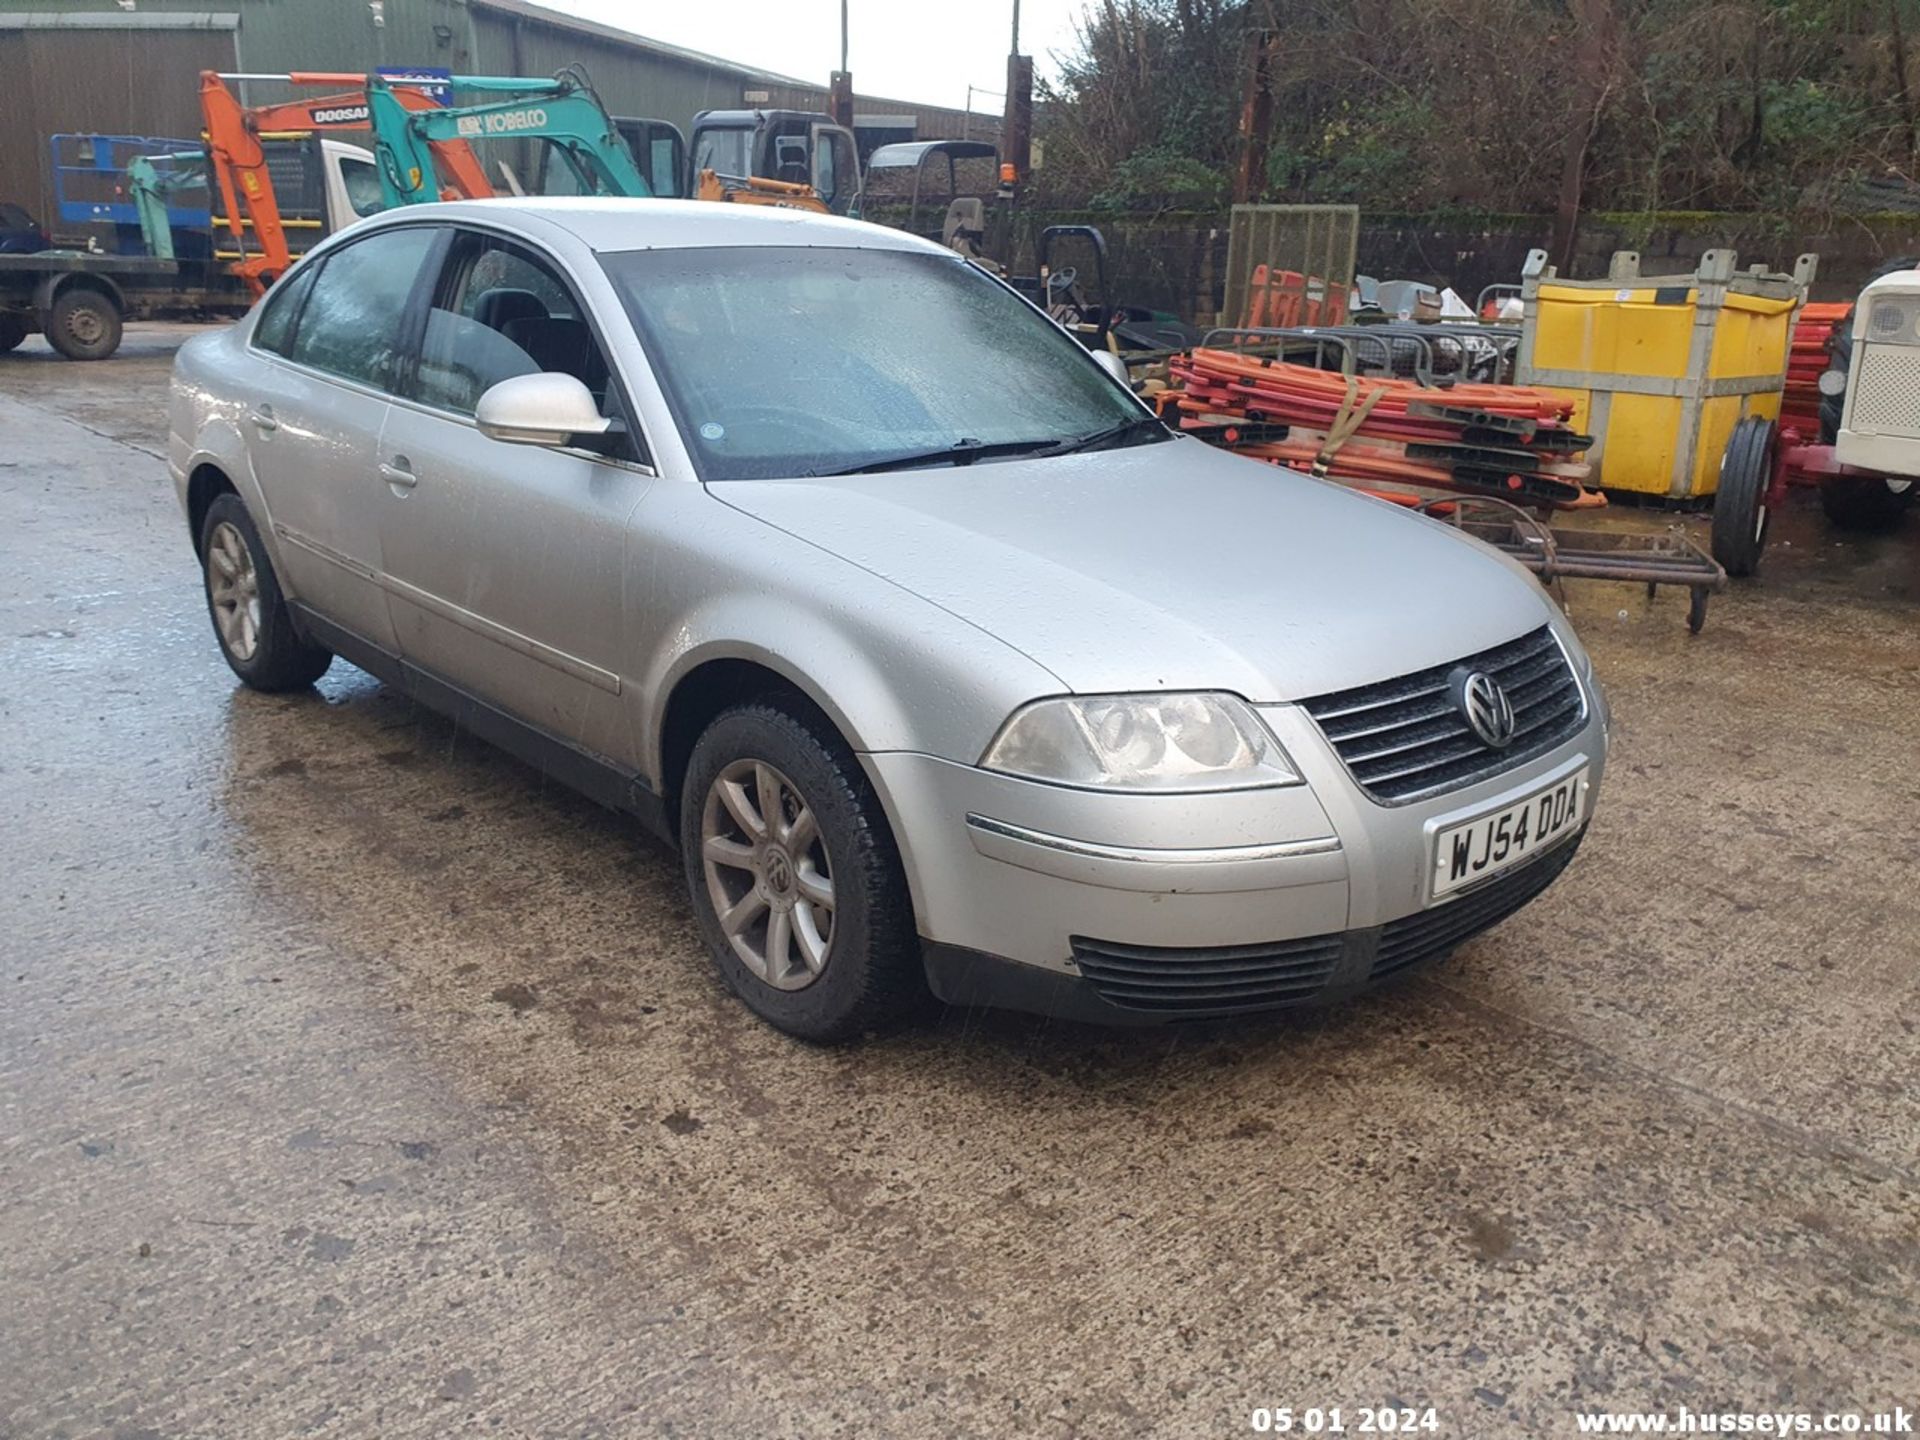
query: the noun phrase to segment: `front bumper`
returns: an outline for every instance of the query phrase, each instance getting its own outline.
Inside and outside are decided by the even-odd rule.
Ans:
[[[1584,836],[1582,831],[1462,899],[1379,926],[1265,946],[1156,949],[1152,947],[1076,945],[1076,972],[1059,971],[953,946],[923,942],[923,958],[931,989],[950,1005],[1014,1009],[1088,1023],[1136,1027],[1276,1010],[1323,1007],[1408,975],[1518,911],[1544,891],[1571,862]]]
[[[1598,795],[1606,757],[1605,704],[1591,688],[1583,726],[1558,747],[1501,775],[1418,803],[1383,807],[1363,794],[1307,715],[1293,705],[1260,708],[1308,784],[1277,789],[1190,796],[1116,795],[1038,784],[923,755],[896,753],[864,756],[900,841],[933,990],[950,1003],[989,1004],[1111,1023],[1140,1023],[1336,1001],[1455,946],[1532,900],[1570,861],[1580,834],[1481,885],[1433,904],[1429,893],[1433,836],[1441,829],[1516,801],[1584,768],[1589,778],[1588,815]],[[1147,982],[1193,989],[1209,1003],[1167,1005],[1141,997]]]

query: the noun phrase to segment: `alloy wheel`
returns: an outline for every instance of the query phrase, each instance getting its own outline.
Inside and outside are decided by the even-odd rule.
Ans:
[[[217,628],[224,645],[235,659],[244,662],[252,659],[259,645],[262,623],[259,577],[245,539],[233,524],[224,522],[214,528],[207,546],[207,586]]]
[[[819,978],[830,958],[834,934],[835,895],[829,862],[814,810],[788,776],[764,761],[748,758],[729,763],[714,780],[704,801],[701,828],[701,860],[709,897],[728,945],[754,975],[775,989],[801,990]]]

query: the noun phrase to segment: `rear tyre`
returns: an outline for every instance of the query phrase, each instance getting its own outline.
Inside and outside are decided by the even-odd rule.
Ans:
[[[20,316],[13,314],[0,314],[0,354],[8,353],[17,348],[24,340],[29,332],[26,323]]]
[[[1763,555],[1771,518],[1767,502],[1773,468],[1774,424],[1761,416],[1748,416],[1737,422],[1722,459],[1713,513],[1711,543],[1713,556],[1730,576],[1747,577],[1756,573]]]
[[[772,698],[722,712],[695,745],[681,789],[681,839],[685,872],[699,928],[727,985],[758,1015],[780,1030],[811,1043],[834,1043],[893,1026],[909,1015],[926,994],[904,874],[883,811],[862,769],[840,737],[817,715],[794,703]]]
[[[1874,476],[1845,476],[1828,479],[1820,487],[1821,504],[1828,518],[1836,527],[1853,530],[1876,531],[1889,529],[1898,523],[1920,493],[1920,484],[1912,480]]]
[[[272,693],[308,688],[326,672],[333,658],[329,652],[303,639],[298,633],[269,558],[245,506],[236,494],[226,493],[213,500],[202,525],[201,547],[207,604],[221,652],[236,676],[252,689]]]
[[[55,299],[48,313],[46,332],[49,343],[63,355],[72,360],[87,361],[109,358],[120,345],[123,333],[123,321],[118,307],[110,297],[96,290],[71,287]]]

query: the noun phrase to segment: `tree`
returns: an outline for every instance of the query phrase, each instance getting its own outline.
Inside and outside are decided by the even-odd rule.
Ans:
[[[1354,201],[1371,210],[1481,209],[1552,216],[1555,255],[1565,257],[1583,211],[1873,206],[1911,187],[1920,129],[1908,44],[1914,0],[1450,0],[1444,5],[1391,0],[1091,0],[1058,81],[1044,93],[1040,122],[1048,160],[1040,184],[1057,195],[1129,208],[1182,198],[1212,205],[1232,194],[1261,199]],[[1270,116],[1264,157],[1241,144],[1242,118],[1257,99]]]

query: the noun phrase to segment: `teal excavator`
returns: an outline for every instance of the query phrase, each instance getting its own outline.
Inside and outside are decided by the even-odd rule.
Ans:
[[[451,81],[454,90],[469,94],[494,94],[501,98],[425,109],[405,107],[386,78],[368,76],[366,94],[382,193],[388,207],[439,200],[442,190],[434,166],[434,146],[457,142],[542,140],[571,174],[572,188],[579,192],[644,197],[654,194],[614,121],[579,68],[570,66],[549,80],[460,75]]]

